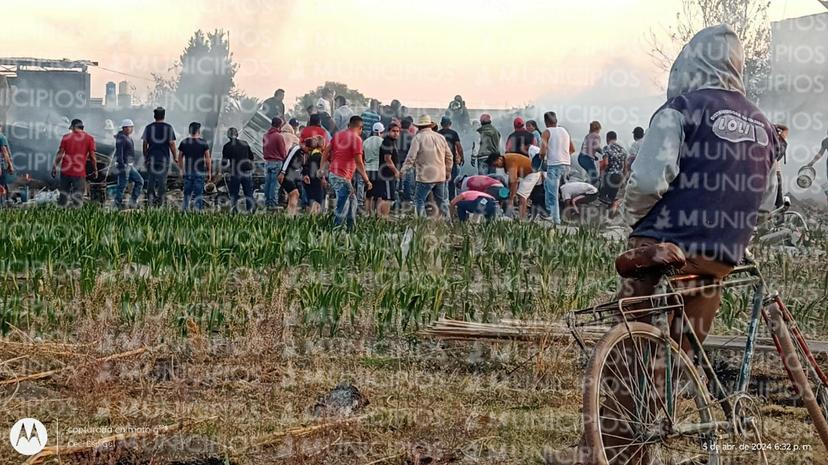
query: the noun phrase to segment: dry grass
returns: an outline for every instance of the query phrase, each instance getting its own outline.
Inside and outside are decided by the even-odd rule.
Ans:
[[[275,306],[249,316],[254,323],[245,337],[216,337],[198,333],[182,340],[160,317],[126,329],[104,312],[87,322],[78,321],[77,344],[43,345],[44,349],[36,342],[11,339],[0,344],[3,373],[28,373],[40,367],[63,367],[50,378],[28,380],[0,391],[4,405],[1,421],[8,424],[25,415],[43,420],[50,432],[50,444],[81,445],[109,435],[73,433],[73,428],[105,427],[154,428],[184,421],[197,423],[173,435],[135,439],[91,453],[63,458],[63,463],[182,464],[214,456],[233,464],[325,464],[418,463],[539,463],[538,454],[544,445],[558,447],[575,443],[579,437],[580,371],[574,348],[561,345],[411,341],[402,339],[362,340],[309,336],[291,324],[296,317]],[[812,445],[815,450],[805,453],[776,453],[774,463],[824,463],[824,453],[800,408],[766,408],[767,441]],[[371,402],[356,418],[334,422],[312,418],[310,411],[317,398],[342,380],[355,383]],[[155,348],[134,357],[92,362],[115,352],[125,352],[142,347]],[[0,447],[0,463],[22,463],[9,447]]]

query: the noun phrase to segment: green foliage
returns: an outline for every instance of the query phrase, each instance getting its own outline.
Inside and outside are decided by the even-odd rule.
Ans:
[[[194,325],[208,332],[245,333],[258,311],[283,312],[307,331],[327,335],[347,333],[411,335],[440,316],[489,322],[505,318],[557,320],[566,311],[608,301],[615,293],[617,280],[612,263],[625,244],[606,241],[597,229],[583,228],[573,235],[559,234],[533,223],[505,222],[462,224],[409,219],[393,221],[362,219],[351,235],[334,229],[330,218],[269,215],[183,214],[168,210],[117,213],[91,207],[68,211],[46,208],[0,210],[0,243],[4,244],[0,270],[0,333],[15,327],[36,333],[69,332],[77,321],[106,312],[127,329],[149,318],[162,318],[185,337]],[[800,260],[759,248],[757,254],[772,288],[781,290],[791,310],[815,331],[825,326],[824,308],[828,297],[828,273],[817,261]],[[727,329],[738,330],[748,317],[744,297],[726,294],[719,318]],[[812,246],[824,252],[828,246],[824,236],[815,236]],[[407,253],[403,253],[401,243],[409,230],[412,238]]]
[[[368,98],[357,90],[348,88],[346,84],[336,82],[328,81],[298,98],[294,108],[293,114],[302,116],[306,115],[306,108],[310,106],[315,105],[319,98],[322,97],[323,89],[327,89],[331,90],[334,97],[341,95],[345,97],[352,108],[366,106]]]
[[[770,0],[682,0],[682,10],[676,14],[676,22],[666,29],[671,42],[667,44],[659,43],[654,34],[651,35],[650,54],[656,64],[665,70],[669,70],[673,61],[683,46],[701,29],[720,24],[728,24],[742,40],[745,52],[745,82],[748,97],[756,101],[767,91],[770,72],[770,23],[768,15]]]
[[[225,108],[228,96],[244,97],[235,90],[234,78],[239,67],[234,61],[230,50],[229,33],[220,29],[205,33],[199,29],[193,35],[178,60],[170,69],[172,76],[153,74],[155,88],[151,96],[153,103],[173,108],[198,115],[213,114],[217,117],[219,112]],[[210,121],[210,115],[205,123],[209,127],[213,127],[218,121]]]

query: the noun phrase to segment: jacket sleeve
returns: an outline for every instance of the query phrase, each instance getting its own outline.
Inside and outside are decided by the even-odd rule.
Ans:
[[[411,169],[415,166],[416,158],[419,151],[420,141],[420,137],[413,137],[412,141],[408,151],[406,155],[405,161],[401,169],[402,172],[405,172]]]
[[[444,153],[443,154],[445,166],[445,176],[447,180],[450,180],[454,161],[450,148],[447,141],[441,137],[440,143],[441,149]]]
[[[115,159],[118,166],[125,166],[127,162],[126,163],[125,156],[125,144],[124,140],[120,137],[116,137],[115,152]]]
[[[668,108],[660,111],[654,115],[637,157],[632,165],[632,170],[623,202],[624,219],[628,225],[633,226],[645,216],[662,197],[679,173],[679,160],[684,139],[683,116],[680,112]]]

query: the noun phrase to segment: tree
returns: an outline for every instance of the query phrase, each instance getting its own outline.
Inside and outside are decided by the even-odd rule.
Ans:
[[[294,115],[304,115],[307,107],[314,105],[322,95],[322,91],[326,88],[331,90],[334,96],[343,95],[351,106],[366,106],[368,98],[357,90],[348,88],[346,84],[328,81],[315,89],[298,98],[294,108]]]
[[[193,34],[179,59],[170,69],[171,76],[153,74],[155,88],[151,95],[151,100],[156,104],[162,105],[173,111],[202,121],[208,129],[216,126],[219,113],[223,110],[229,108],[228,97],[241,95],[235,89],[234,79],[239,67],[233,60],[229,42],[229,33],[221,30],[205,33],[199,29]]]
[[[719,24],[729,24],[743,42],[745,53],[745,72],[744,79],[748,97],[757,102],[767,89],[770,70],[770,26],[768,16],[769,0],[682,0],[682,10],[676,14],[676,25],[667,28],[670,44],[661,43],[654,33],[650,33],[650,55],[655,63],[663,70],[669,70],[675,58],[683,46],[701,29]]]

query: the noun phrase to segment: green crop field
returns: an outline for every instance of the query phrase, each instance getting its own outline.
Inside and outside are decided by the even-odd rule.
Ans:
[[[447,343],[422,338],[418,332],[440,316],[492,323],[504,318],[558,321],[566,311],[610,300],[617,286],[612,261],[625,247],[590,226],[561,232],[534,223],[502,222],[466,225],[413,219],[386,221],[363,219],[353,233],[334,230],[329,218],[180,213],[169,211],[112,212],[89,207],[72,211],[44,208],[0,210],[0,382],[49,371],[48,376],[0,385],[1,423],[29,413],[77,443],[102,436],[77,432],[78,428],[114,426],[143,427],[182,425],[177,437],[223,463],[394,463],[416,463],[412,457],[430,457],[433,463],[534,463],[542,446],[573,444],[578,438],[581,366],[575,348],[553,343]],[[828,236],[816,230],[796,254],[770,246],[754,250],[771,287],[780,291],[799,321],[814,338],[828,335]],[[371,403],[353,421],[327,425],[310,413],[316,398],[343,380],[357,385]],[[824,461],[825,453],[799,408],[767,405],[772,439],[814,445],[808,456]],[[716,330],[721,333],[740,333],[747,318],[743,295],[725,295]],[[126,450],[108,451],[114,463],[185,463],[152,461],[141,454],[164,449],[153,443]],[[0,449],[0,463],[19,463],[8,448]],[[802,459],[802,454],[780,455],[779,464]]]

